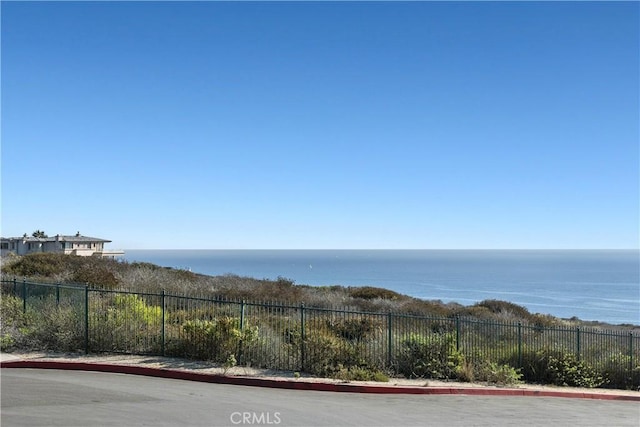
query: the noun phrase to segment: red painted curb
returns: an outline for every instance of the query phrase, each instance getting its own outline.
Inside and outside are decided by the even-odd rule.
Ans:
[[[447,394],[466,395],[499,396],[524,396],[547,397],[580,398],[607,400],[630,401],[640,402],[640,396],[605,394],[586,392],[571,392],[539,390],[444,387],[422,387],[344,384],[307,382],[295,380],[279,380],[262,378],[235,376],[229,376],[138,366],[80,362],[67,362],[36,360],[0,361],[0,368],[29,368],[91,371],[128,374],[222,384],[264,387],[286,389],[340,392],[384,394],[414,394],[437,395]]]

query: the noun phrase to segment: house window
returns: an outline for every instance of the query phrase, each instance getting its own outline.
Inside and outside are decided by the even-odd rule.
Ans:
[[[9,246],[8,242],[2,242],[0,245],[0,249],[9,249]]]

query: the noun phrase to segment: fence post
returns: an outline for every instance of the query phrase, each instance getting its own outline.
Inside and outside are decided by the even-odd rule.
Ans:
[[[165,291],[166,290],[162,289],[161,294],[162,315],[161,336],[161,346],[162,356],[165,356]]]
[[[23,278],[23,287],[22,291],[23,297],[23,314],[26,313],[27,301],[27,289],[26,278]]]
[[[59,306],[60,298],[60,284],[58,283],[56,283],[56,306]]]
[[[460,349],[460,319],[459,315],[456,315],[455,325],[456,329],[456,351],[459,351]]]
[[[17,280],[14,276],[13,281],[13,295],[15,296],[17,293]]]
[[[304,371],[305,367],[305,342],[306,338],[305,327],[304,303],[300,303],[300,310],[301,332],[301,371]]]
[[[244,333],[243,335],[245,319],[244,321],[245,313],[245,301],[246,300],[242,299],[240,305],[240,324],[241,338],[239,344],[238,354],[238,358],[237,362],[239,366],[244,364],[244,354],[243,341]]]
[[[576,327],[576,346],[577,356],[577,360],[580,361],[581,344],[580,341],[580,327]]]
[[[89,286],[85,284],[85,314],[85,320],[85,338],[85,354],[88,354],[89,350]]]
[[[245,308],[245,300],[243,299],[241,300],[240,313],[240,330],[242,331],[244,330],[244,326]]]
[[[388,350],[387,364],[387,368],[391,370],[392,362],[392,353],[393,349],[392,338],[392,313],[393,312],[389,311],[387,316],[388,322],[387,320],[388,328],[388,335],[387,337],[388,341],[388,345],[387,352]]]
[[[628,365],[629,371],[629,378],[631,379],[631,383],[629,384],[633,385],[633,340],[634,336],[632,331],[630,331],[629,334],[629,367]]]
[[[519,322],[517,323],[517,327],[518,335],[517,333],[518,339],[518,368],[522,368],[522,356],[523,358],[522,351],[522,324],[523,323]]]

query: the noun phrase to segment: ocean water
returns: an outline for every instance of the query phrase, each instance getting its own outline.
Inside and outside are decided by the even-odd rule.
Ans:
[[[563,318],[577,317],[584,320],[592,320],[618,324],[625,323],[640,324],[640,252],[635,250],[364,250],[127,250],[124,257],[128,261],[140,261],[212,275],[235,274],[249,277],[274,279],[280,276],[293,280],[298,284],[315,285],[372,286],[381,287],[418,298],[469,305],[487,299],[505,300],[528,308],[531,312],[549,314]]]

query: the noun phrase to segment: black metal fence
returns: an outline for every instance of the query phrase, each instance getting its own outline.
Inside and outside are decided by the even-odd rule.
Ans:
[[[494,362],[520,369],[542,354],[568,354],[606,377],[612,387],[640,388],[640,334],[623,330],[577,327],[546,327],[516,322],[492,322],[460,317],[449,318],[317,308],[294,304],[226,300],[218,298],[172,295],[164,292],[146,293],[97,289],[81,286],[27,282],[15,280],[2,280],[2,294],[15,296],[27,322],[45,324],[48,347],[63,351],[106,352],[176,356],[227,363],[232,358],[238,365],[330,375],[343,368],[358,367],[411,376],[429,376],[435,365],[414,363],[416,349],[431,347],[430,357],[451,357],[451,353],[459,354],[470,363]],[[437,372],[440,377],[448,377],[447,372]]]

